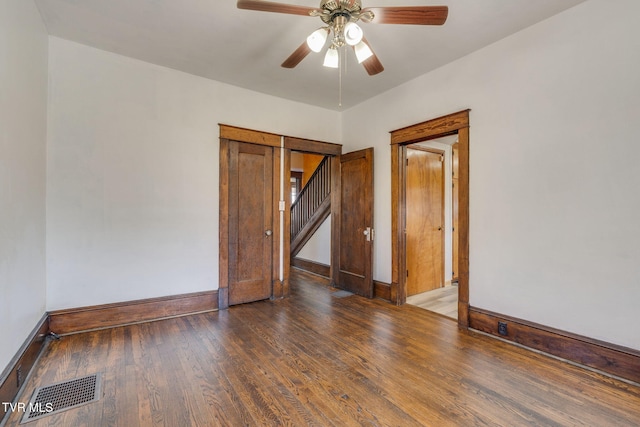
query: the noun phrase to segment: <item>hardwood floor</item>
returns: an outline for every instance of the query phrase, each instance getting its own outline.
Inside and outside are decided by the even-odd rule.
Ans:
[[[67,336],[49,344],[18,400],[27,403],[34,388],[101,371],[103,396],[100,401],[28,423],[29,427],[54,426],[269,426],[274,425],[315,426],[524,426],[637,426],[640,422],[640,388],[475,333],[462,331],[451,320],[410,305],[398,307],[381,300],[370,300],[354,295],[336,299],[322,278],[292,269],[292,296],[288,299],[235,306],[226,310]],[[22,414],[12,413],[6,426],[17,426]]]
[[[457,320],[458,316],[458,287],[449,285],[441,288],[407,297],[406,303],[440,314],[453,319]]]

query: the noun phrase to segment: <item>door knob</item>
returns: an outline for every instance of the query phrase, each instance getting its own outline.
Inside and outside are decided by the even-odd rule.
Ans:
[[[272,234],[272,230],[266,230],[265,233],[266,236],[271,236]]]
[[[367,227],[363,232],[363,233],[366,237],[366,241],[372,241],[373,237],[373,229],[370,228],[372,227]]]

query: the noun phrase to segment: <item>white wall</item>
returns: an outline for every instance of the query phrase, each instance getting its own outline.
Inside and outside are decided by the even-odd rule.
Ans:
[[[329,216],[321,225],[314,234],[300,251],[296,257],[317,262],[322,264],[329,265],[331,264],[331,216]]]
[[[0,372],[8,364],[45,312],[46,285],[45,262],[45,166],[47,119],[46,111],[47,89],[47,35],[35,5],[31,1],[17,0],[0,1],[0,324],[4,333],[0,350]]]
[[[48,291],[47,308],[51,310],[216,289],[218,285],[218,229],[219,123],[227,124],[299,137],[339,142],[339,113],[268,96],[51,37],[50,42],[50,90],[49,113],[50,124],[47,166],[47,269]],[[337,123],[332,129],[326,123]]]
[[[342,113],[344,151],[374,145],[376,164],[375,220],[376,224],[375,279],[387,282],[391,279],[390,251],[391,247],[389,131],[471,107],[470,236],[470,299],[471,305],[640,350],[640,335],[636,328],[640,291],[640,192],[637,188],[640,179],[638,131],[640,116],[640,30],[640,2],[633,0],[591,0]]]

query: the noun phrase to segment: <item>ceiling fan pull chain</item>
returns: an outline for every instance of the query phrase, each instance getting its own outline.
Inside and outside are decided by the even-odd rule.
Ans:
[[[348,74],[348,70],[347,55],[347,46],[343,47],[343,55],[344,67],[344,71],[345,75]]]
[[[339,63],[339,107],[342,107],[342,79],[343,63],[345,62],[344,60],[340,60]],[[344,49],[341,50],[344,52]]]

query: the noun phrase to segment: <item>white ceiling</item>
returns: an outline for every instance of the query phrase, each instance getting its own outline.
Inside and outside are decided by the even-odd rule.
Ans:
[[[426,26],[362,24],[365,35],[384,66],[385,72],[369,77],[350,52],[342,82],[342,108],[338,104],[339,73],[336,69],[322,67],[323,53],[311,54],[294,69],[284,69],[279,66],[306,38],[308,34],[322,25],[319,18],[243,10],[237,10],[235,0],[35,0],[49,33],[54,36],[248,89],[334,110],[343,110],[492,43],[580,3],[585,0],[363,0],[363,7],[383,6],[444,5],[449,6],[449,17],[444,26]],[[317,7],[320,0],[291,0],[284,3]]]

